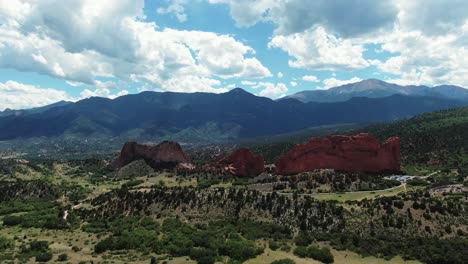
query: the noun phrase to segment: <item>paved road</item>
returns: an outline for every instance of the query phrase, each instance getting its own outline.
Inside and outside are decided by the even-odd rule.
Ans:
[[[339,193],[335,192],[325,193],[321,193],[303,194],[299,194],[297,195],[310,196],[315,196],[326,195],[335,194],[339,195],[348,194],[371,193],[372,192],[376,193],[381,192],[391,191],[391,190],[403,187],[406,192],[406,182],[402,182],[400,185],[385,189],[376,190],[364,191],[341,192]],[[441,171],[436,171],[424,176],[411,176],[423,179],[427,178],[440,172]],[[291,192],[276,192],[276,193],[284,195],[293,195],[293,193]],[[267,191],[263,193],[272,193],[272,191]]]
[[[338,192],[318,193],[306,193],[308,194],[302,193],[303,194],[298,193],[298,195],[303,196],[312,196],[329,195],[334,194],[338,195],[351,194],[367,193],[371,193],[373,192],[377,194],[379,192],[384,192],[403,187],[406,189],[406,183],[402,183],[402,184],[390,188],[377,190],[363,191],[343,192]],[[275,192],[282,195],[292,195],[295,193],[291,192]],[[273,193],[273,191],[266,191],[262,193]]]

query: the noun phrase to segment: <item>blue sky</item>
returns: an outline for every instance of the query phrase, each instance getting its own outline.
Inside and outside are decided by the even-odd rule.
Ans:
[[[421,84],[428,85],[451,84],[468,87],[468,1],[456,0],[405,1],[341,0],[140,0],[101,1],[87,0],[62,1],[57,0],[0,0],[0,110],[7,108],[26,108],[44,105],[61,100],[77,100],[92,96],[112,97],[144,91],[207,92],[225,92],[235,87],[241,87],[252,93],[274,99],[303,90],[324,89],[369,78],[376,78],[399,84]]]

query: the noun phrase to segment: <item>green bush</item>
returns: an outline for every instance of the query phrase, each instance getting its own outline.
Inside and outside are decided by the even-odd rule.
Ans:
[[[291,248],[292,247],[287,244],[285,244],[281,246],[280,250],[286,252],[290,252]]]
[[[53,255],[50,251],[45,251],[47,252],[38,252],[36,255],[36,262],[46,262],[52,259]]]
[[[294,241],[297,246],[306,246],[310,245],[313,241],[313,239],[312,235],[308,232],[301,232],[295,237]]]
[[[299,246],[294,249],[293,254],[299,257],[304,258],[308,257],[308,251],[306,247],[304,246]]]
[[[253,240],[264,238],[282,239],[291,237],[291,233],[289,229],[274,223],[259,222],[251,221],[243,221],[237,223],[238,229],[243,236],[248,239]]]
[[[72,250],[75,252],[77,252],[82,251],[80,250],[82,249],[77,246],[72,246]]]
[[[166,218],[161,226],[150,218],[146,217],[140,219],[136,217],[124,217],[108,221],[90,221],[82,230],[99,233],[110,232],[111,234],[97,243],[94,248],[95,253],[102,253],[108,250],[117,250],[132,249],[143,252],[153,252],[157,254],[167,254],[171,257],[182,256],[188,256],[200,263],[213,263],[225,256],[237,261],[242,262],[263,253],[264,249],[255,245],[256,238],[271,238],[271,247],[278,249],[280,245],[272,239],[289,237],[289,231],[275,224],[246,221],[218,221],[201,224],[189,225],[175,218]],[[162,237],[159,232],[163,233]]]
[[[19,216],[5,216],[3,220],[3,226],[13,226],[20,225],[27,228],[31,227],[53,229],[65,229],[70,227],[67,222],[59,216],[60,209],[56,208],[42,210],[36,211],[32,211],[23,215]]]
[[[296,262],[294,260],[287,258],[283,259],[282,259],[271,262],[271,264],[295,264]]]
[[[5,216],[3,219],[3,225],[6,226],[14,226],[18,225],[22,223],[22,217],[20,216]]]
[[[313,246],[311,246],[307,248],[308,254],[309,257],[322,262],[325,263],[332,263],[334,262],[334,258],[329,249],[327,248],[320,249],[320,248]]]
[[[217,254],[215,251],[209,249],[203,248],[192,248],[190,252],[190,258],[191,258],[197,261],[198,264],[214,264],[216,260]]]
[[[292,252],[299,257],[304,258],[311,258],[320,261],[324,263],[332,263],[335,261],[334,260],[333,256],[328,248],[325,248],[321,249],[315,246],[303,247],[305,246],[299,246]]]
[[[0,237],[0,251],[4,251],[6,249],[10,249],[8,248],[14,247],[15,243],[14,241],[5,237],[1,236]]]
[[[48,241],[40,241],[34,240],[36,241],[32,241],[28,244],[30,244],[30,247],[31,251],[42,252],[44,252],[48,250],[49,249],[49,245]]]
[[[68,259],[68,255],[65,253],[61,254],[60,254],[57,259],[57,261],[64,262],[62,261],[67,261]]]
[[[275,242],[277,241],[271,240],[269,242],[269,248],[274,251],[278,249],[280,247],[279,243]]]
[[[5,250],[14,246],[14,241],[5,237],[1,236],[0,237],[0,251],[1,251]]]
[[[253,241],[245,240],[228,240],[220,249],[220,253],[223,255],[228,256],[233,259],[243,262],[247,260],[256,256],[257,250],[257,249],[254,242]]]
[[[26,212],[42,210],[54,207],[55,205],[53,201],[37,200],[31,199],[29,200],[13,201],[3,202],[0,205],[0,215],[6,215],[19,212]]]
[[[94,251],[99,254],[105,252],[105,251],[110,249],[114,249],[114,243],[112,238],[110,237],[108,238],[107,238],[98,242],[95,246]]]

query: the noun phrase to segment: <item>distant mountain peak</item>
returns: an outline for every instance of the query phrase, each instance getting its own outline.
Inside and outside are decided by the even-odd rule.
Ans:
[[[391,85],[391,84],[381,80],[373,78],[368,79],[358,82],[355,84],[368,85]]]
[[[373,78],[368,78],[370,79],[366,79],[359,82],[364,83],[388,83],[379,79]]]
[[[378,79],[370,78],[372,79],[368,79],[364,80],[354,83],[347,84],[340,86],[334,88],[347,87],[357,89],[366,90],[380,88],[391,86],[392,84],[386,82]]]
[[[238,88],[235,88],[229,91],[228,93],[231,94],[245,94],[252,95],[252,94],[241,88],[237,87]]]
[[[444,85],[432,87],[421,85],[401,85],[390,83],[377,79],[372,78],[353,83],[350,83],[339,86],[333,87],[327,90],[313,90],[297,92],[282,99],[289,98],[294,98],[304,102],[341,102],[346,101],[354,97],[359,97],[378,98],[390,96],[396,94],[415,96],[430,96],[440,98],[451,99],[455,100],[468,101],[468,90],[461,87],[449,85]]]

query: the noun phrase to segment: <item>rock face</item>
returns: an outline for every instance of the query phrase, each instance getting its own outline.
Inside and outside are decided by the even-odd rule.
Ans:
[[[252,152],[249,148],[243,147],[235,151],[227,157],[217,162],[217,163],[225,165],[225,169],[231,172],[235,175],[239,177],[253,177],[258,175],[264,171],[264,160],[262,155],[257,155]]]
[[[152,146],[139,144],[133,141],[128,141],[124,146],[119,157],[110,164],[109,168],[113,170],[119,169],[135,160],[143,159],[150,166],[155,169],[168,169],[175,168],[179,164],[189,164],[191,163],[190,159],[183,151],[181,147],[177,142],[165,141],[155,146]]]
[[[347,136],[333,135],[323,138],[314,138],[306,143],[297,145],[285,156],[279,159],[276,164],[275,171],[278,174],[293,174],[316,169],[331,169],[354,172],[371,172],[400,171],[400,142],[399,138],[395,137],[388,139],[384,144],[380,145],[374,136],[370,134],[363,133],[353,136]]]

